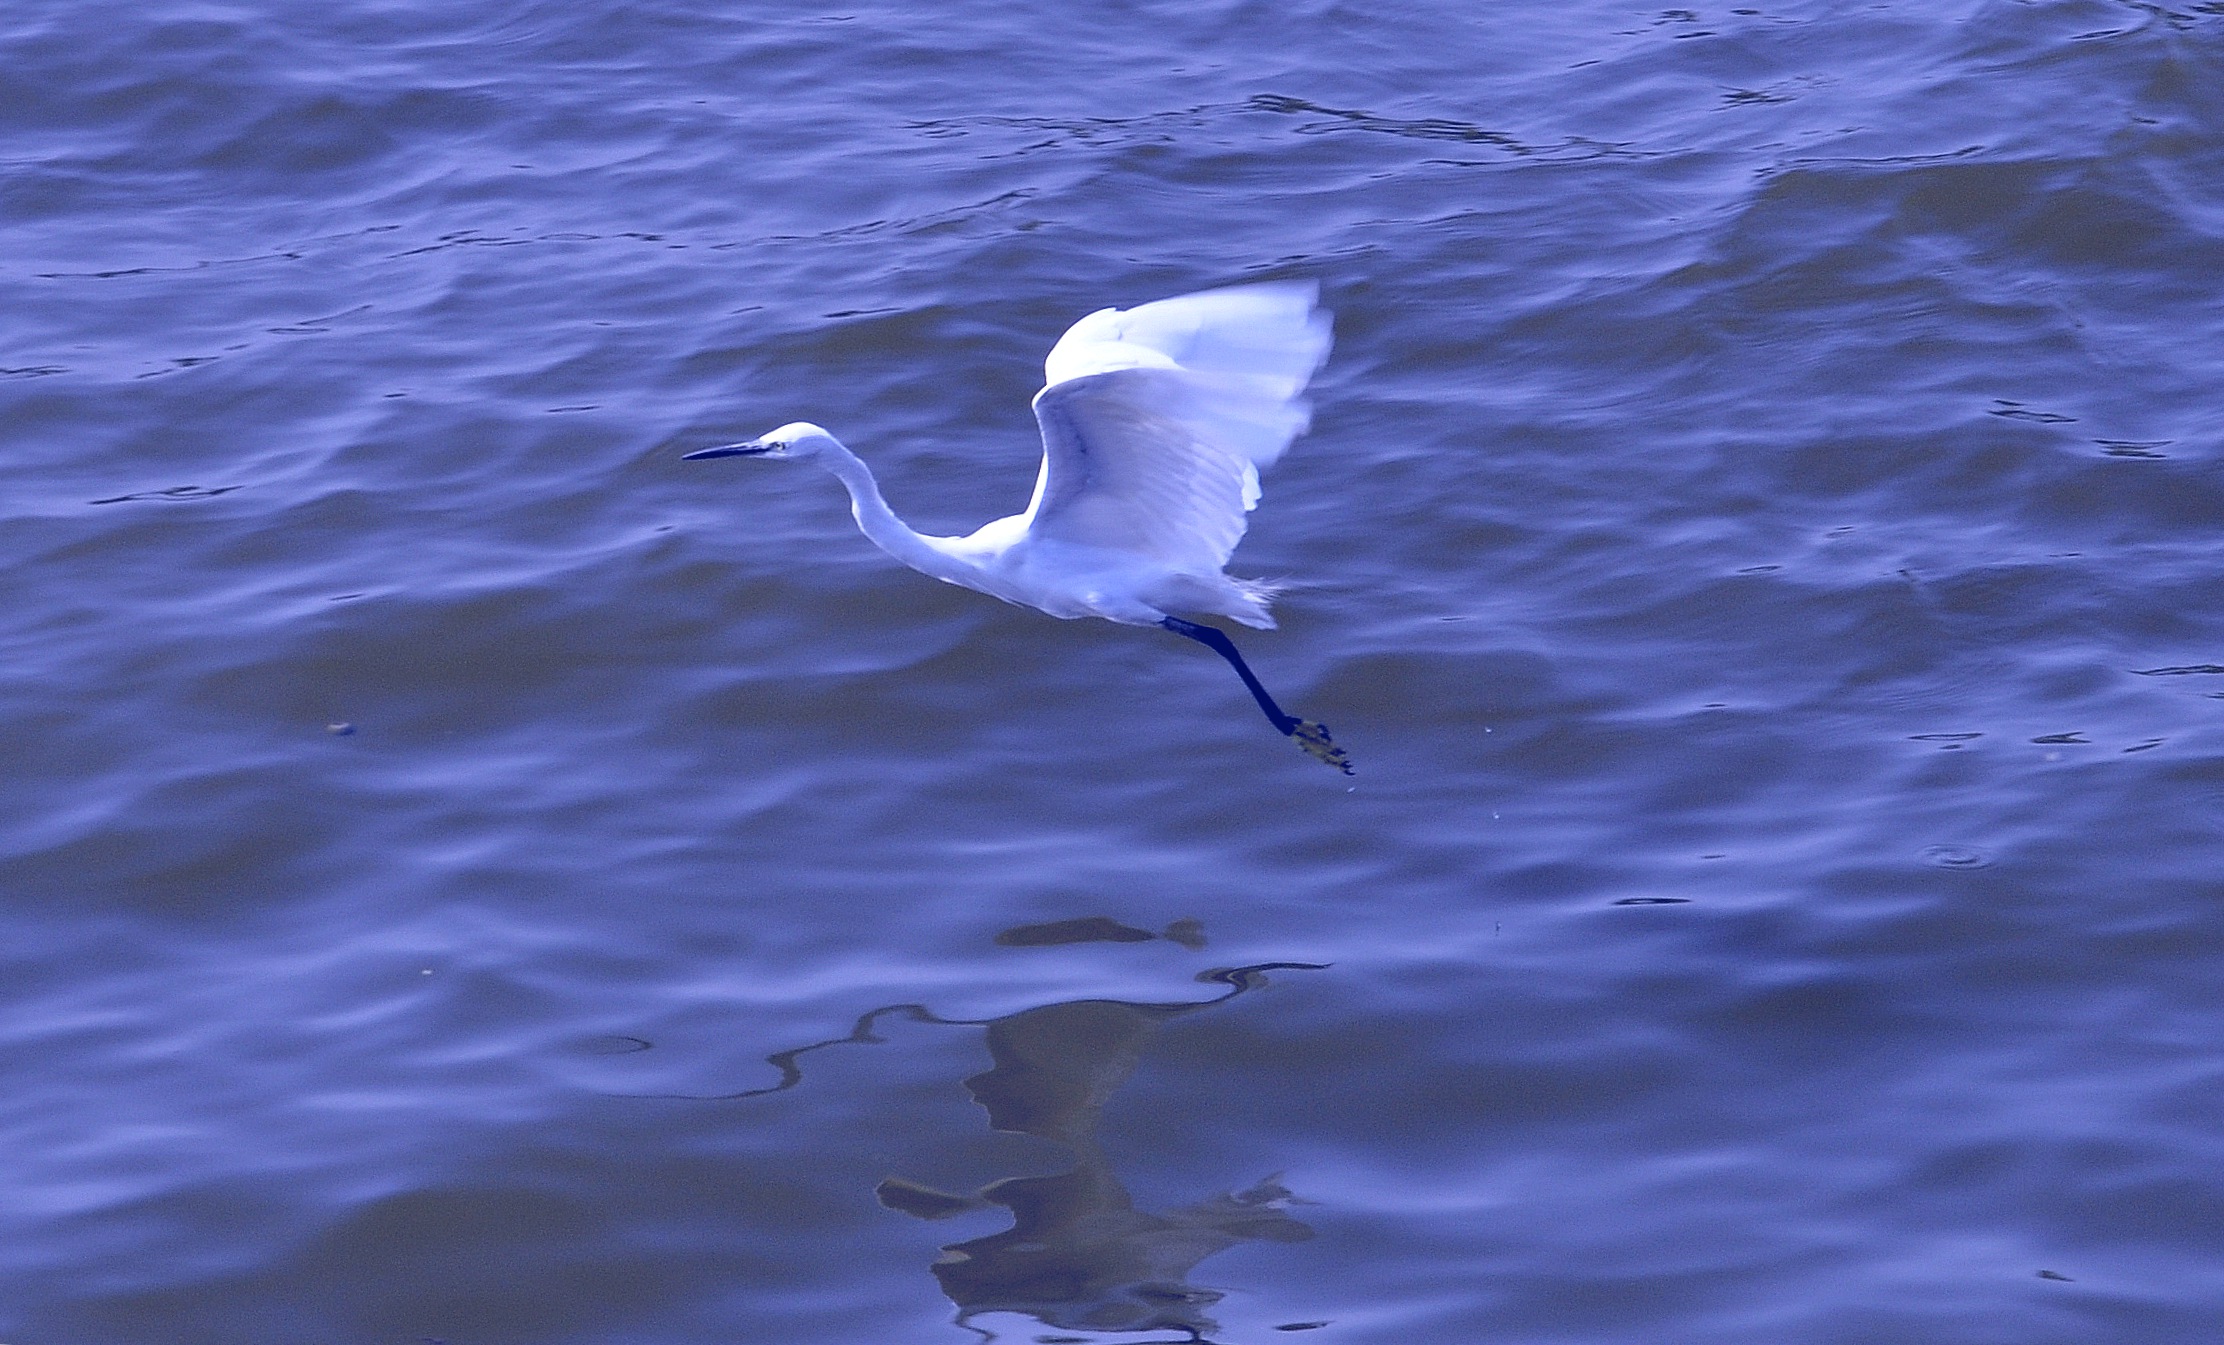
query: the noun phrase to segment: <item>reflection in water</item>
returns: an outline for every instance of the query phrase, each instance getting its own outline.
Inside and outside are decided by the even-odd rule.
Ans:
[[[1059,1329],[1124,1332],[1177,1330],[1203,1345],[1217,1324],[1203,1310],[1222,1295],[1189,1285],[1187,1275],[1200,1261],[1243,1240],[1304,1241],[1314,1234],[1281,1207],[1293,1196],[1274,1179],[1162,1213],[1140,1212],[1113,1172],[1094,1134],[1103,1107],[1134,1069],[1146,1041],[1169,1019],[1227,1002],[1265,983],[1268,970],[1325,970],[1324,964],[1276,962],[1201,973],[1198,980],[1225,984],[1227,992],[1208,1000],[1165,1004],[1086,1000],[1053,1003],[992,1020],[947,1019],[918,1003],[885,1006],[862,1015],[848,1035],[770,1055],[781,1080],[764,1087],[723,1095],[633,1094],[724,1101],[790,1090],[802,1082],[801,1056],[832,1046],[881,1042],[873,1029],[884,1015],[939,1025],[985,1027],[993,1068],[963,1081],[996,1130],[1039,1136],[1071,1147],[1076,1165],[1062,1174],[1001,1179],[972,1194],[950,1194],[895,1176],[881,1182],[875,1192],[884,1206],[927,1220],[1000,1205],[1012,1213],[1013,1225],[1001,1233],[947,1246],[932,1271],[958,1309],[957,1323],[994,1339],[969,1319],[994,1312],[1022,1313]]]
[[[1087,1000],[1045,1005],[986,1023],[993,1068],[964,1081],[995,1129],[1052,1139],[1072,1147],[1077,1163],[1066,1173],[999,1180],[971,1196],[952,1195],[892,1176],[876,1192],[888,1207],[931,1220],[989,1205],[1010,1209],[1014,1224],[1003,1232],[945,1247],[933,1273],[959,1310],[959,1324],[986,1312],[1019,1312],[1066,1330],[1127,1331],[1180,1330],[1199,1341],[1216,1326],[1203,1310],[1221,1296],[1187,1284],[1190,1269],[1209,1256],[1243,1240],[1302,1241],[1313,1231],[1280,1208],[1291,1194],[1272,1179],[1165,1213],[1140,1212],[1112,1171],[1094,1135],[1104,1104],[1133,1070],[1143,1045],[1167,1019],[1231,999],[1262,982],[1265,970],[1317,965],[1276,963],[1207,974],[1231,986],[1226,995],[1196,1003],[1156,1004]]]
[[[998,933],[994,941],[1001,946],[1048,946],[1096,941],[1117,942],[1140,942],[1162,937],[1195,950],[1202,949],[1205,944],[1203,925],[1195,919],[1175,920],[1159,935],[1099,916],[1014,927]]]

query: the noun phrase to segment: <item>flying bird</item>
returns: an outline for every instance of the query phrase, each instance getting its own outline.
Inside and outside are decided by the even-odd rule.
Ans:
[[[839,479],[851,495],[853,516],[868,539],[921,573],[1061,618],[1098,617],[1130,625],[1154,625],[1203,644],[1227,660],[1273,726],[1318,760],[1350,774],[1349,759],[1323,725],[1284,713],[1221,628],[1173,615],[1176,611],[1223,616],[1254,628],[1273,628],[1270,585],[1229,577],[1223,570],[1260,498],[1259,472],[1279,458],[1310,421],[1303,390],[1330,350],[1330,322],[1311,283],[1282,282],[1218,289],[1087,315],[1052,347],[1033,406],[1043,438],[1043,458],[1029,507],[959,538],[919,534],[892,513],[866,464],[826,430],[808,422],[788,423],[754,440],[688,452],[687,460],[740,456],[814,461]]]

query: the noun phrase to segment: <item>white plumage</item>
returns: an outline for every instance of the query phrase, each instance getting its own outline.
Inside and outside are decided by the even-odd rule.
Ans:
[[[1063,618],[1094,616],[1128,624],[1159,625],[1207,644],[1231,661],[1276,727],[1307,743],[1303,730],[1326,731],[1280,712],[1221,632],[1172,617],[1181,610],[1226,616],[1255,627],[1272,627],[1268,587],[1228,577],[1223,571],[1260,496],[1259,471],[1275,462],[1310,422],[1303,390],[1331,348],[1329,318],[1315,308],[1316,286],[1286,282],[1215,290],[1089,314],[1070,327],[1045,359],[1046,384],[1033,401],[1045,448],[1033,497],[1024,513],[992,521],[963,538],[914,532],[890,511],[866,465],[825,429],[794,421],[750,442],[691,452],[687,457],[758,456],[816,460],[845,484],[862,532],[896,558],[931,576]]]

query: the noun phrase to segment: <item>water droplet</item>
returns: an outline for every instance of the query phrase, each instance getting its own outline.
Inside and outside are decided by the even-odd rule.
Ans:
[[[1926,862],[1938,867],[1954,869],[1974,869],[1988,866],[1993,862],[1991,856],[1983,850],[1967,846],[1942,844],[1928,847],[1923,852]]]

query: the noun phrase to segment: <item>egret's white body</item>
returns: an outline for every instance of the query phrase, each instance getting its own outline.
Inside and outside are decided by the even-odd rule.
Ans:
[[[1097,617],[1134,625],[1160,625],[1208,644],[1231,661],[1276,727],[1308,743],[1300,728],[1316,731],[1325,746],[1325,730],[1281,713],[1220,632],[1172,617],[1175,611],[1209,613],[1269,629],[1271,588],[1226,576],[1225,567],[1260,496],[1259,471],[1277,460],[1310,421],[1302,391],[1331,348],[1330,326],[1310,283],[1269,283],[1184,295],[1123,310],[1105,308],[1074,323],[1045,359],[1045,385],[1033,400],[1045,453],[1027,509],[960,537],[924,536],[891,511],[865,463],[815,423],[793,422],[747,443],[697,451],[686,457],[757,456],[816,460],[848,487],[857,524],[867,537],[900,561],[930,576],[1062,618]]]
[[[928,575],[1064,618],[1094,616],[1131,624],[1156,624],[1173,610],[1210,613],[1269,628],[1268,591],[1222,573],[1259,498],[1259,471],[1278,459],[1309,421],[1302,391],[1330,348],[1328,320],[1314,309],[1315,288],[1308,284],[1267,284],[1181,296],[1124,310],[1104,309],[1074,323],[1045,360],[1046,384],[1033,400],[1045,448],[1034,494],[1025,512],[992,521],[966,537],[917,534],[890,511],[867,467],[829,432],[805,421],[785,425],[736,451],[817,460],[848,487],[862,532],[891,555]]]

